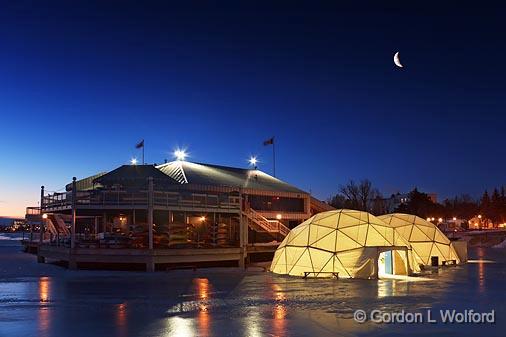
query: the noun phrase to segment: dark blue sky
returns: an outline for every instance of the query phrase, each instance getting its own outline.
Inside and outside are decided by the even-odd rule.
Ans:
[[[271,172],[271,149],[262,147],[262,140],[276,135],[278,176],[325,199],[349,179],[368,178],[386,194],[418,187],[445,197],[465,192],[478,196],[484,190],[504,183],[505,151],[505,90],[506,60],[504,7],[467,7],[463,2],[425,2],[415,5],[406,1],[386,4],[331,5],[327,2],[242,4],[235,2],[182,7],[152,2],[36,2],[17,1],[2,5],[0,16],[0,110],[1,116],[0,215],[21,214],[26,203],[36,204],[40,184],[57,191],[74,176],[82,177],[126,163],[133,156],[141,157],[133,145],[143,137],[146,142],[146,161],[161,163],[178,146],[189,147],[190,160],[245,167],[250,153],[259,155],[261,169]],[[398,50],[405,68],[396,68],[391,59]]]

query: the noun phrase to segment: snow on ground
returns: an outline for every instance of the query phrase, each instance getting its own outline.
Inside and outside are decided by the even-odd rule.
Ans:
[[[436,273],[425,276],[424,282],[408,282],[404,279],[361,280],[345,279],[305,279],[273,274],[256,267],[246,271],[235,268],[213,268],[150,273],[111,271],[73,271],[49,264],[37,264],[35,256],[21,252],[20,242],[0,240],[0,336],[33,336],[56,337],[112,336],[116,337],[145,336],[370,336],[410,335],[501,336],[506,329],[506,297],[503,284],[506,258],[502,251],[482,248],[478,251],[470,250],[470,258],[490,259],[498,262],[493,264],[470,264],[438,269]],[[353,314],[356,309],[416,312],[429,308],[436,312],[440,309],[471,309],[481,312],[496,310],[496,325],[445,324],[427,324],[414,327],[408,324],[392,324],[358,323],[353,320]]]
[[[496,245],[492,246],[492,248],[501,249],[502,249],[506,248],[506,239],[504,240],[500,243]]]

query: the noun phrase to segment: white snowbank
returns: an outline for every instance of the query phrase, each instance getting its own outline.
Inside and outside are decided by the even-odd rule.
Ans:
[[[496,245],[492,246],[492,248],[502,249],[506,248],[506,239],[504,240],[500,243]]]
[[[18,236],[9,236],[4,234],[0,234],[0,240],[15,241],[23,240],[22,239],[22,237]]]

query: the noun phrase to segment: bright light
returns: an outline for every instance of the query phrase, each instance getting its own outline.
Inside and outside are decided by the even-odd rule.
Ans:
[[[478,215],[478,218],[481,219],[482,217],[482,215]]]
[[[255,166],[256,166],[257,162],[257,158],[255,156],[251,156],[253,157],[250,157],[249,161],[250,165]]]
[[[440,218],[438,220],[439,223],[443,222],[443,220],[444,219]]]
[[[282,214],[277,214],[276,217],[277,220],[281,220],[282,218]]]
[[[431,220],[431,218],[429,217],[426,219],[429,223]]]
[[[175,158],[180,161],[184,161],[185,159],[188,155],[185,150],[181,149],[176,149],[178,150],[175,150],[173,154],[174,154]]]
[[[436,219],[433,217],[430,219],[433,221]]]
[[[201,216],[200,219],[201,223],[202,222],[206,221],[206,217],[205,216]]]
[[[136,158],[132,158],[130,161],[131,165],[136,165],[138,161],[137,160]]]
[[[48,217],[48,216],[45,212],[42,216],[43,219],[47,219]]]
[[[458,219],[455,217],[453,217],[453,221],[456,221]]]

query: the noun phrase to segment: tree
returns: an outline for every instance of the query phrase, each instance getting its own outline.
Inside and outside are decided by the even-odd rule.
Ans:
[[[452,199],[445,200],[443,205],[445,212],[445,217],[449,218],[454,217],[465,219],[469,219],[473,217],[477,214],[479,210],[479,206],[477,202],[473,200],[468,194],[463,194]]]
[[[358,184],[351,180],[345,185],[341,185],[339,189],[340,193],[345,196],[345,198],[349,200],[349,204],[355,209],[366,211],[368,210],[371,203],[374,199],[382,196],[375,187],[374,189],[371,181],[367,179],[363,179]]]
[[[339,191],[349,202],[353,209],[359,209],[360,206],[359,187],[354,181],[355,180],[351,180],[345,185],[341,185],[340,184]]]
[[[378,195],[372,200],[372,204],[370,208],[370,212],[374,215],[379,216],[377,215],[382,215],[388,213],[387,206],[384,198],[378,192]]]
[[[495,188],[493,192],[491,197],[489,214],[488,214],[491,220],[495,223],[496,223],[500,222],[501,218],[501,210],[502,206],[501,197],[497,188]]]
[[[344,185],[340,185],[338,194],[333,196],[328,199],[328,203],[335,208],[346,208],[367,211],[372,210],[378,214],[385,214],[384,200],[381,194],[372,184],[368,179],[364,179],[357,183],[353,180],[351,180]]]
[[[409,193],[409,201],[400,205],[395,211],[396,212],[412,214],[425,218],[429,216],[442,216],[445,208],[441,205],[433,203],[429,196],[425,193],[419,192],[416,187]]]
[[[329,205],[337,209],[346,208],[347,208],[346,204],[347,200],[346,199],[343,195],[339,194],[336,194],[328,199],[327,202]]]
[[[482,214],[483,215],[487,217],[490,217],[491,204],[489,195],[487,190],[485,190],[480,201],[480,211]]]

